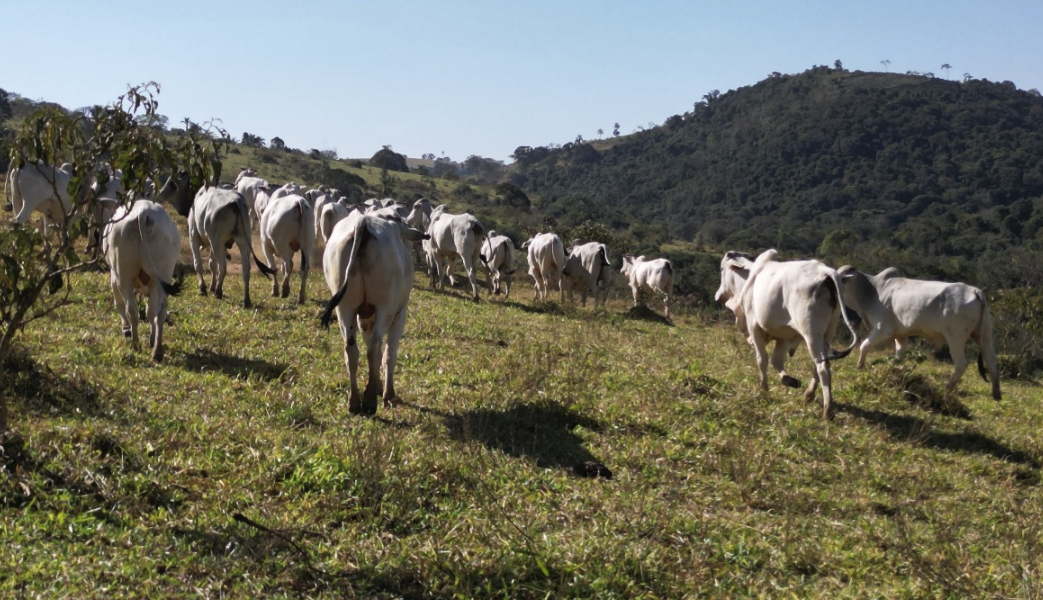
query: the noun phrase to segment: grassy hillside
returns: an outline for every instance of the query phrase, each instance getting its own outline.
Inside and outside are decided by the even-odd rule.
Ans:
[[[1017,90],[1013,83],[976,80],[957,82],[921,76],[857,72],[818,67],[799,74],[773,77],[720,95],[709,94],[686,114],[669,117],[661,126],[606,142],[568,144],[558,149],[536,148],[522,153],[511,180],[539,198],[538,208],[566,225],[594,217],[649,247],[675,240],[717,253],[732,249],[751,251],[772,247],[795,254],[852,261],[873,272],[896,264],[912,274],[976,280],[1011,248],[1038,247],[1043,237],[1043,95]]]
[[[401,402],[370,419],[349,416],[340,335],[317,327],[317,313],[328,293],[320,277],[313,277],[305,307],[266,296],[267,284],[254,280],[255,309],[241,309],[241,278],[230,276],[223,302],[189,293],[174,299],[166,363],[153,365],[121,337],[105,273],[74,276],[76,304],[25,329],[25,352],[5,385],[15,394],[16,435],[6,438],[0,458],[0,596],[104,598],[160,597],[466,597],[470,598],[619,597],[1036,597],[1043,593],[1039,541],[1043,532],[1039,389],[1023,382],[1005,382],[1003,402],[988,400],[986,384],[968,374],[952,400],[937,396],[950,367],[920,353],[899,366],[877,354],[869,371],[857,373],[851,358],[834,365],[839,412],[832,423],[816,419],[817,407],[773,380],[770,393],[758,392],[752,350],[729,323],[681,315],[672,326],[646,313],[628,313],[626,297],[614,297],[606,313],[532,302],[528,284],[520,284],[511,302],[494,299],[472,304],[460,290],[438,293],[416,286],[396,376]],[[573,468],[584,461],[604,463],[612,479],[580,477]],[[811,364],[799,352],[791,372],[806,380]]]

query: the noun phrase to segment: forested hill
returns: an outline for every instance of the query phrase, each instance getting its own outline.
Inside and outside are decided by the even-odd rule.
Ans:
[[[848,249],[872,248],[922,257],[976,257],[1043,237],[1043,100],[1037,91],[1018,91],[1014,84],[972,80],[958,82],[926,76],[857,72],[818,67],[797,75],[778,75],[725,94],[710,93],[688,113],[671,117],[661,126],[610,141],[570,143],[560,148],[518,148],[512,182],[540,198],[539,207],[564,225],[589,218],[632,232],[637,240],[664,242],[674,240],[691,241],[706,250],[776,248],[794,254],[815,254],[825,240]]]

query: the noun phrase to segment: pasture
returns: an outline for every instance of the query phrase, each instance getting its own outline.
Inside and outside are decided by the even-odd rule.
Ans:
[[[320,330],[317,316],[329,294],[321,275],[310,277],[307,304],[270,297],[270,283],[254,273],[252,310],[241,308],[242,279],[230,274],[223,301],[198,296],[191,271],[181,297],[172,298],[166,362],[153,365],[144,350],[132,351],[120,331],[106,272],[74,276],[75,304],[27,328],[7,386],[16,434],[4,440],[0,480],[0,598],[158,598],[289,597],[630,598],[734,597],[797,598],[1026,598],[1043,596],[1040,390],[1032,382],[1004,381],[1004,401],[994,402],[972,368],[951,399],[939,394],[952,367],[920,351],[896,365],[879,349],[861,374],[851,356],[833,364],[837,414],[831,423],[818,419],[819,407],[772,377],[770,393],[759,392],[752,350],[723,313],[676,312],[672,325],[645,311],[629,311],[628,292],[616,292],[605,312],[532,301],[531,279],[519,268],[511,301],[485,296],[475,305],[462,288],[433,293],[418,271],[395,382],[402,401],[369,419],[349,415],[341,339],[336,329]],[[789,371],[806,383],[812,367],[802,347]],[[612,479],[577,475],[577,464],[604,463]]]

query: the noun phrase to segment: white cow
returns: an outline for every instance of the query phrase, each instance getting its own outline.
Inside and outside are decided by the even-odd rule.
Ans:
[[[381,389],[380,371],[382,349],[384,378],[383,397],[386,408],[395,399],[394,376],[398,347],[406,322],[409,299],[413,283],[413,266],[410,256],[412,243],[425,238],[427,234],[408,227],[399,220],[389,220],[354,212],[336,225],[324,251],[323,268],[328,286],[333,294],[322,316],[322,324],[327,327],[335,310],[345,345],[345,359],[350,381],[349,412],[375,414],[377,410],[377,397]],[[364,393],[360,398],[357,381],[359,356],[355,335],[357,329],[361,329],[366,346],[369,377]]]
[[[864,368],[867,351],[878,344],[894,340],[897,357],[901,358],[905,343],[910,336],[920,336],[939,348],[947,343],[955,368],[946,388],[951,393],[968,366],[965,349],[968,339],[974,339],[979,346],[978,370],[984,381],[989,381],[986,370],[991,374],[992,398],[1001,399],[998,367],[992,334],[992,319],[985,296],[980,289],[961,283],[950,283],[904,278],[896,268],[889,268],[874,276],[868,276],[851,266],[843,266],[838,271],[844,284],[843,302],[857,312],[870,328],[870,334],[860,345],[858,368]]]
[[[210,248],[209,265],[211,273],[210,289],[218,299],[223,298],[223,284],[227,271],[227,250],[235,243],[240,252],[244,291],[243,307],[251,307],[249,280],[251,256],[263,275],[267,277],[275,273],[257,258],[251,247],[251,229],[249,213],[245,200],[238,192],[215,187],[202,186],[193,194],[189,176],[183,171],[175,177],[169,177],[157,197],[158,201],[171,203],[180,215],[187,217],[190,248],[192,252],[194,268],[199,278],[199,290],[202,295],[207,294],[201,255],[202,248]]]
[[[25,224],[33,212],[40,211],[49,220],[61,223],[72,210],[72,202],[67,189],[72,176],[72,166],[68,163],[56,168],[39,161],[34,163],[28,163],[19,168],[14,164],[9,172],[7,185],[16,223]]]
[[[324,242],[328,244],[330,235],[331,235],[335,225],[341,220],[347,217],[353,212],[359,211],[356,205],[349,205],[343,202],[338,201],[325,204],[320,213],[318,227]]]
[[[823,389],[823,419],[832,415],[832,390],[830,361],[846,357],[858,342],[858,335],[842,310],[843,283],[835,270],[815,260],[778,262],[777,252],[773,249],[764,252],[752,263],[747,255],[731,252],[722,259],[722,281],[715,297],[735,313],[737,325],[754,347],[760,372],[762,390],[768,388],[767,369],[769,358],[766,347],[770,341],[775,341],[775,348],[770,359],[786,386],[799,387],[799,382],[786,374],[784,370],[786,355],[803,339],[815,365],[812,382],[805,392],[805,399],[812,399],[820,382]],[[851,346],[837,353],[830,346],[841,316],[853,336]]]
[[[414,202],[413,208],[406,217],[406,222],[409,226],[422,231],[428,231],[429,229],[433,209],[429,200],[425,198],[421,198]],[[414,251],[415,259],[419,262],[421,259],[421,254],[424,253],[423,243],[414,244]]]
[[[293,268],[293,254],[299,251],[301,255],[301,285],[297,301],[298,305],[305,302],[306,281],[309,273],[311,256],[314,249],[315,235],[314,214],[311,206],[303,196],[290,195],[273,199],[268,205],[261,219],[260,228],[260,239],[266,262],[274,271],[276,267],[275,257],[279,257],[283,263],[283,276],[281,286],[281,297],[288,297],[290,279]],[[279,277],[273,277],[273,296],[280,297]]]
[[[431,224],[428,233],[430,237],[428,244],[429,255],[434,267],[433,271],[432,287],[444,288],[444,277],[449,275],[457,258],[461,259],[467,274],[475,301],[479,300],[479,289],[476,277],[476,265],[481,259],[480,248],[485,231],[484,227],[476,217],[466,213],[457,215],[446,213],[443,205],[433,211]],[[455,279],[450,275],[450,282],[455,285]]]
[[[492,292],[499,295],[502,286],[505,292],[505,298],[509,298],[512,276],[516,269],[514,256],[515,248],[513,241],[508,236],[500,235],[494,231],[490,231],[485,242],[481,247],[481,258],[485,268]]]
[[[106,259],[110,267],[110,280],[116,307],[122,321],[124,334],[130,337],[135,348],[139,347],[138,326],[138,312],[135,296],[136,289],[148,297],[147,314],[150,325],[150,346],[153,360],[161,362],[164,356],[163,327],[166,321],[168,296],[179,294],[181,281],[172,284],[174,271],[180,253],[181,239],[177,226],[167,212],[159,205],[148,200],[137,200],[129,210],[121,206],[116,210],[112,220],[105,228],[103,236]]]
[[[539,233],[522,244],[522,249],[526,249],[530,275],[534,278],[535,300],[548,299],[551,286],[556,282],[561,295],[560,300],[564,303],[564,283],[563,272],[565,265],[565,258],[564,245],[560,237],[553,233]]]
[[[672,296],[672,288],[676,280],[675,270],[671,262],[667,259],[663,258],[648,260],[643,256],[634,257],[628,253],[623,259],[622,274],[626,277],[632,290],[634,306],[638,306],[643,292],[664,295],[665,318],[670,318],[670,304]]]
[[[246,202],[249,209],[254,215],[259,223],[260,215],[256,209],[256,203],[259,191],[270,187],[269,181],[259,177],[258,178],[256,170],[244,168],[237,177],[234,185],[234,189],[241,194]]]
[[[566,258],[563,274],[570,304],[574,301],[573,295],[576,290],[580,290],[583,307],[589,295],[593,297],[595,308],[599,303],[604,307],[607,301],[608,292],[611,282],[612,269],[606,244],[596,242],[589,242],[581,245],[578,240],[574,240]]]

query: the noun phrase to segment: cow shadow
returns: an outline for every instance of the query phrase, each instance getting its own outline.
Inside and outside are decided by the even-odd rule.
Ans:
[[[574,469],[579,464],[600,462],[587,449],[582,438],[575,430],[580,427],[596,431],[603,430],[603,425],[595,419],[577,414],[556,401],[540,401],[532,403],[519,403],[505,409],[491,408],[478,408],[454,414],[407,403],[401,404],[426,413],[436,415],[442,419],[452,439],[465,443],[477,442],[488,448],[516,458],[530,459],[540,468]]]
[[[216,371],[237,379],[245,379],[252,375],[268,381],[280,379],[287,370],[289,365],[281,364],[274,364],[264,360],[242,358],[219,353],[200,348],[189,354],[184,355],[184,368],[193,371]]]
[[[1003,461],[1037,469],[1041,467],[1039,460],[1027,453],[1008,446],[980,433],[963,430],[956,432],[941,432],[936,430],[924,419],[909,415],[897,415],[881,411],[864,409],[853,405],[835,404],[836,412],[843,412],[868,422],[886,431],[893,439],[901,441],[913,441],[926,447],[949,452],[961,452],[987,455]]]
[[[629,308],[623,315],[627,319],[656,323],[672,327],[674,325],[672,320],[643,305],[640,305]]]

